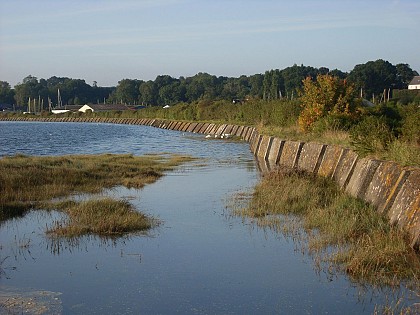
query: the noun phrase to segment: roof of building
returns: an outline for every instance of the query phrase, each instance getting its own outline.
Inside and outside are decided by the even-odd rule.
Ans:
[[[420,85],[420,76],[416,76],[410,81],[409,85]]]

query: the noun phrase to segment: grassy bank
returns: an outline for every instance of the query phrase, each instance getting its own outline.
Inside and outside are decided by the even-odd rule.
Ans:
[[[409,245],[404,234],[398,229],[389,225],[386,218],[378,213],[370,206],[339,191],[334,183],[326,179],[294,171],[280,170],[264,176],[260,184],[256,187],[248,206],[234,211],[237,215],[252,218],[259,225],[266,228],[271,228],[293,236],[298,240],[302,240],[301,230],[305,231],[304,235],[308,250],[315,255],[319,264],[327,264],[329,269],[336,268],[347,273],[354,281],[376,285],[398,285],[405,281],[418,287],[420,276],[420,258]]]
[[[127,187],[140,188],[155,181],[163,175],[165,171],[171,170],[183,163],[192,160],[190,157],[174,155],[151,155],[143,156],[102,154],[104,155],[80,155],[49,157],[33,157],[20,155],[0,158],[0,221],[23,214],[30,209],[44,208],[52,208],[64,211],[69,215],[69,226],[56,227],[53,232],[57,234],[73,236],[77,234],[95,233],[100,234],[118,234],[150,227],[152,221],[134,211],[127,202],[107,199],[78,203],[71,201],[56,203],[51,200],[82,193],[98,193],[105,189],[120,185]]]

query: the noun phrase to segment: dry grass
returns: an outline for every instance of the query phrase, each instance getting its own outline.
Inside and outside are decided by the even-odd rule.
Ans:
[[[11,157],[0,158],[0,220],[6,219],[11,216],[23,214],[26,210],[35,207],[41,202],[80,193],[97,193],[106,188],[122,185],[127,187],[140,188],[147,184],[152,183],[162,176],[164,172],[170,170],[184,162],[193,160],[189,157],[163,154],[143,156],[102,154],[103,155],[83,155],[48,157],[34,157],[19,155]]]
[[[54,226],[47,231],[48,234],[56,236],[74,237],[89,234],[94,234],[102,236],[117,236],[127,233],[147,230],[157,223],[156,221],[135,210],[131,204],[124,200],[114,200],[110,198],[91,200],[80,202],[70,201],[55,203],[48,206],[51,208],[63,211],[67,214],[68,218],[63,222],[56,222]]]
[[[304,133],[299,130],[299,126],[297,124],[286,127],[259,124],[257,127],[259,132],[262,134],[277,137],[282,139],[289,140],[309,142],[316,142],[330,144],[340,145],[350,147],[350,140],[349,133],[345,131],[341,130],[335,130],[327,129],[319,133]]]
[[[246,207],[239,207],[234,212],[238,215],[254,218],[259,226],[263,226],[281,231],[286,231],[287,235],[297,236],[303,228],[308,239],[306,245],[313,254],[321,256],[320,260],[329,264],[334,264],[337,268],[347,273],[354,281],[376,285],[388,285],[392,286],[407,282],[418,287],[420,276],[420,256],[407,244],[406,235],[397,228],[389,225],[387,219],[380,215],[370,206],[339,191],[334,183],[326,179],[299,172],[282,169],[266,175],[255,189],[252,198]],[[295,220],[283,219],[289,217],[300,218],[300,224],[296,224]]]

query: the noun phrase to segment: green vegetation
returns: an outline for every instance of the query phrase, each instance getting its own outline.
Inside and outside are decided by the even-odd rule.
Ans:
[[[104,103],[109,104],[120,103],[132,105],[139,104],[147,106],[160,106],[184,103],[190,104],[199,101],[238,100],[251,99],[273,100],[285,98],[290,100],[296,98],[303,85],[302,81],[308,77],[315,78],[319,75],[329,75],[343,79],[355,84],[357,92],[361,90],[365,99],[377,98],[379,101],[384,91],[390,89],[406,89],[409,82],[418,73],[405,63],[394,65],[380,59],[357,65],[348,74],[337,69],[331,70],[325,67],[318,68],[302,65],[295,65],[281,69],[274,69],[248,76],[233,77],[217,76],[206,73],[199,73],[190,77],[174,78],[168,75],[159,75],[153,80],[145,81],[138,79],[121,79],[116,87],[99,87],[95,81],[90,86],[85,80],[54,76],[47,79],[39,79],[30,75],[26,77],[12,89],[8,83],[0,80],[0,105],[8,103],[10,110],[15,103],[15,109],[19,108],[26,111],[29,98],[37,104],[30,110],[48,110],[48,98],[55,107],[59,103],[57,90],[59,89],[63,105],[94,103]]]
[[[234,210],[234,214],[253,218],[259,226],[271,228],[299,238],[299,231],[303,228],[308,239],[308,250],[318,257],[318,262],[328,264],[329,270],[337,268],[347,273],[354,281],[376,285],[398,285],[404,281],[418,287],[420,278],[420,261],[419,257],[406,241],[405,235],[397,228],[389,225],[386,218],[379,214],[370,206],[341,192],[332,181],[301,172],[282,169],[265,175],[261,182],[256,188],[248,205]],[[298,224],[293,220],[299,217]]]
[[[48,208],[61,210],[67,214],[68,218],[65,222],[56,222],[54,226],[46,232],[51,235],[71,237],[89,234],[94,234],[104,236],[108,236],[121,235],[127,233],[147,230],[154,225],[156,221],[135,210],[131,204],[124,200],[114,200],[110,198],[97,199],[80,202],[73,201],[53,202],[47,205]]]
[[[54,207],[64,210],[69,214],[71,227],[54,230],[60,234],[65,232],[72,236],[77,231],[82,234],[90,232],[102,234],[116,234],[150,226],[150,220],[139,214],[135,214],[126,202],[114,201],[108,199],[83,203],[78,203],[66,201],[62,203],[54,203],[51,199],[66,197],[76,194],[85,193],[98,193],[105,189],[120,185],[136,188],[141,188],[147,184],[152,183],[162,176],[164,171],[168,171],[185,162],[193,160],[189,157],[174,155],[151,155],[143,156],[102,154],[104,155],[81,155],[50,157],[33,157],[20,155],[0,158],[0,221],[15,216],[24,214],[27,210],[38,208],[42,209]],[[87,219],[91,219],[91,223],[87,225]],[[133,219],[137,220],[133,224],[129,223]],[[106,210],[108,215],[100,214]],[[85,213],[86,217],[81,217],[81,213]],[[109,222],[102,222],[106,218]]]

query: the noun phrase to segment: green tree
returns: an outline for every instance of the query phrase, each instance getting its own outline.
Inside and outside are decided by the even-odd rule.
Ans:
[[[358,89],[363,89],[363,96],[370,99],[374,95],[378,95],[383,94],[384,90],[391,89],[398,86],[397,72],[397,68],[389,62],[379,59],[375,61],[370,61],[364,64],[360,64],[355,66],[353,70],[349,73],[348,78],[349,81],[355,84]]]
[[[31,75],[29,75],[23,79],[22,83],[18,83],[15,87],[15,96],[16,104],[19,106],[26,106],[28,103],[29,98],[38,98],[41,86],[40,86],[37,78]]]
[[[149,81],[141,83],[139,87],[140,100],[143,105],[156,105],[155,100],[157,99],[156,94],[156,89],[155,85],[153,81],[149,80]]]
[[[264,75],[262,74],[256,74],[249,77],[250,92],[250,96],[253,97],[258,98],[262,98],[263,96],[263,85]]]
[[[305,78],[310,77],[314,78],[318,75],[318,70],[312,67],[302,65],[298,67],[296,64],[291,67],[288,67],[280,71],[282,77],[283,77],[285,93],[291,99],[292,95],[296,96],[302,87],[302,83]]]
[[[396,65],[397,76],[396,81],[395,87],[399,89],[405,89],[409,86],[408,85],[413,78],[414,76],[418,76],[419,75],[417,71],[412,70],[410,66],[406,64],[401,63]]]
[[[14,104],[14,92],[11,88],[10,84],[8,82],[4,81],[0,81],[0,104],[5,104],[10,105]]]
[[[142,81],[129,79],[124,79],[120,81],[119,81],[117,86],[113,97],[116,102],[120,102],[126,104],[134,104],[138,102],[139,100],[139,87]]]

